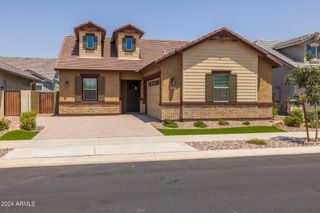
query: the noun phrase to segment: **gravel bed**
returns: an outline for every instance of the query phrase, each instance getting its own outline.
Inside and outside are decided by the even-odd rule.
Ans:
[[[218,150],[227,150],[244,149],[248,149],[267,148],[271,148],[292,147],[313,146],[320,146],[320,144],[318,143],[303,143],[303,140],[291,139],[289,140],[266,140],[266,145],[261,145],[249,144],[245,142],[247,141],[226,141],[204,142],[191,142],[185,143],[201,151]]]
[[[7,154],[9,152],[13,150],[14,149],[0,149],[0,158],[1,158]]]
[[[245,125],[241,124],[245,121],[237,121],[227,120],[229,123],[229,125],[220,125],[219,126],[218,121],[204,121],[204,123],[206,123],[208,127],[206,128],[225,128],[236,127],[255,126],[272,126],[273,122],[274,121],[266,120],[256,120],[250,121],[250,125]],[[194,122],[196,121],[187,121],[181,122],[177,121],[178,126],[179,128],[177,129],[202,129],[200,128],[194,127]],[[160,128],[165,129],[168,127],[163,126],[161,122],[152,122],[152,124],[155,128],[159,129]]]

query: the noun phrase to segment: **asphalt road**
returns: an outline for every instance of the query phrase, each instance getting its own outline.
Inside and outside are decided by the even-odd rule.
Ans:
[[[305,213],[320,212],[320,155],[298,155],[292,156],[238,158],[180,161],[96,165],[8,169],[0,169],[0,198],[1,204],[9,204],[3,201],[13,201],[15,207],[0,207],[0,212],[65,212],[69,213],[76,212],[140,213],[148,212],[159,213],[268,213],[276,212],[283,213]]]

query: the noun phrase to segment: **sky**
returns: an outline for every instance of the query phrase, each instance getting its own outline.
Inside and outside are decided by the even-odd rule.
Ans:
[[[0,0],[0,56],[35,57],[53,58],[57,57],[64,35],[74,35],[73,28],[86,21],[93,21],[107,29],[107,36],[111,36],[113,29],[128,23],[132,23],[145,31],[143,38],[172,40],[193,40],[220,27],[228,27],[251,41],[259,39],[266,39],[285,40],[311,32],[320,31],[320,23],[317,17],[320,5],[320,0],[297,1],[299,0],[266,0],[262,1],[254,0],[153,0],[75,0]],[[312,18],[312,14],[316,14],[317,18]]]

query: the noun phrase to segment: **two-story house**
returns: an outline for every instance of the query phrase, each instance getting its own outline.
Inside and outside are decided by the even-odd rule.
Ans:
[[[288,75],[293,68],[298,67],[306,66],[310,66],[310,63],[306,61],[305,57],[307,53],[311,53],[313,55],[313,59],[311,63],[312,66],[318,66],[320,57],[320,32],[314,32],[295,38],[286,41],[268,40],[259,40],[254,43],[263,48],[271,54],[276,57],[282,62],[283,66],[278,68],[274,68],[273,71],[272,83],[273,87],[273,101],[279,103],[280,112],[285,113],[289,111],[290,109],[288,101],[291,97],[300,95],[301,90],[296,87],[292,85],[285,84],[285,80]]]
[[[106,29],[92,22],[86,22],[74,28],[75,36],[65,36],[55,67],[60,74],[60,86],[59,109],[60,115],[72,115],[117,114],[131,112],[147,113],[151,116],[161,119],[189,120],[202,119],[265,119],[272,117],[272,69],[281,66],[280,62],[266,51],[227,28],[221,28],[190,42],[186,41],[161,40],[143,39],[144,31],[132,24],[128,24],[113,30],[111,37],[107,37]]]

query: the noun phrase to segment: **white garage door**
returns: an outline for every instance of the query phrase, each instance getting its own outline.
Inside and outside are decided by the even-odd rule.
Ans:
[[[159,104],[160,100],[160,79],[154,79],[147,82],[147,114],[148,114],[153,117],[158,118],[160,118],[160,108]]]

